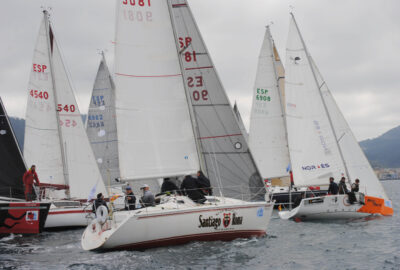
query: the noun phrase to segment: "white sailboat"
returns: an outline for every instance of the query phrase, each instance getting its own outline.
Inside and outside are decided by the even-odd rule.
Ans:
[[[33,62],[28,87],[28,99],[26,115],[26,122],[24,155],[28,164],[36,164],[37,172],[42,183],[42,189],[41,196],[52,201],[51,208],[45,226],[47,228],[58,227],[87,226],[86,214],[92,211],[78,201],[86,201],[91,193],[100,192],[107,194],[83,125],[80,113],[61,56],[59,48],[49,21],[49,13],[44,10],[44,16],[41,24],[33,58]]]
[[[286,122],[284,103],[285,98],[284,93],[285,71],[271,34],[270,27],[267,26],[259,57],[257,73],[253,93],[253,102],[251,111],[249,141],[250,147],[263,177],[271,182],[270,193],[271,198],[276,201],[275,206],[280,205],[291,207],[291,203],[298,197],[300,197],[305,193],[312,193],[305,187],[292,187],[291,182],[290,167],[290,158],[288,146]],[[311,192],[318,194],[326,192],[324,191],[316,190]]]
[[[117,137],[115,102],[115,89],[114,84],[106,63],[104,54],[102,51],[102,57],[95,80],[86,123],[86,131],[93,150],[94,155],[103,179],[105,186],[115,186],[120,184],[116,180],[119,176],[118,146]]]
[[[318,70],[306,47],[292,13],[287,46],[286,69],[286,99],[287,121],[290,155],[293,171],[297,184],[307,186],[328,184],[329,176],[338,179],[344,176],[349,180],[349,184],[357,178],[361,179],[360,192],[356,194],[357,202],[353,204],[349,203],[347,195],[333,195],[329,196],[303,199],[299,206],[291,211],[283,211],[278,214],[284,219],[293,218],[299,218],[303,220],[312,219],[328,219],[353,218],[372,214],[393,215],[392,204],[372,169],[343,116],[336,104],[326,84]]]
[[[225,92],[222,87],[186,1],[181,0],[153,1],[148,0],[141,5],[126,1],[117,1],[117,23],[115,59],[117,119],[119,154],[121,178],[134,184],[138,181],[153,183],[155,177],[176,177],[194,173],[201,168],[210,179],[214,187],[221,187],[224,195],[237,198],[209,197],[205,204],[197,204],[185,196],[164,196],[158,205],[137,210],[113,212],[110,219],[99,218],[86,228],[82,236],[82,246],[85,250],[106,249],[139,249],[184,243],[195,240],[229,240],[240,237],[248,237],[264,235],[272,213],[273,203],[266,203],[264,185],[250,154]],[[242,200],[243,193],[257,202],[247,202]],[[128,14],[134,14],[142,19],[132,18]]]

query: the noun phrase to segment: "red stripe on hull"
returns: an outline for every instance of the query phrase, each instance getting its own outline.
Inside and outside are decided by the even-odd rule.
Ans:
[[[179,212],[164,214],[155,215],[151,215],[140,217],[137,218],[139,219],[151,218],[164,216],[179,215],[184,215],[192,213],[197,213],[215,211],[221,211],[233,209],[237,209],[254,208],[264,207],[266,205],[254,205],[252,206],[244,206],[242,207],[238,206],[222,208],[218,208],[199,210],[193,211]]]
[[[60,211],[56,211],[52,212],[50,209],[49,215],[67,214],[73,214],[86,213],[90,213],[93,211],[87,210],[74,210]]]
[[[189,242],[196,241],[231,241],[238,238],[243,238],[260,237],[266,234],[266,232],[262,230],[249,230],[245,231],[226,231],[211,233],[197,234],[174,237],[155,240],[126,245],[120,246],[112,249],[115,250],[141,250],[160,247],[166,246],[179,245],[185,244]]]

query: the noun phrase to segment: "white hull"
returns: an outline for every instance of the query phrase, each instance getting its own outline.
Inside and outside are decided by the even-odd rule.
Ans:
[[[49,212],[45,225],[45,229],[67,228],[78,227],[86,227],[90,222],[89,218],[93,218],[92,209],[90,206],[80,205],[71,206],[65,205],[61,206],[57,206],[52,202]],[[72,203],[77,203],[76,201]]]
[[[369,213],[358,212],[363,205],[364,204],[358,203],[359,200],[363,201],[363,198],[360,198],[360,194],[357,194],[357,201],[353,205],[348,202],[348,195],[331,195],[327,196],[310,198],[306,198],[302,200],[299,206],[290,211],[280,211],[279,214],[280,218],[284,219],[307,220],[327,220],[332,219],[336,220],[341,219],[348,219],[364,217],[370,215]]]
[[[216,198],[219,202],[200,205],[196,204],[186,197],[179,196],[175,197],[169,197],[167,202],[156,206],[137,210],[116,212],[112,215],[112,219],[101,225],[95,220],[87,227],[82,236],[82,246],[85,250],[108,249],[143,249],[162,246],[181,244],[192,241],[231,240],[237,238],[245,238],[265,235],[266,231],[273,209],[273,203],[258,202],[256,203],[226,198]]]

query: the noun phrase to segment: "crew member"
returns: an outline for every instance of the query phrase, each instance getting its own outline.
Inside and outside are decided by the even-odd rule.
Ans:
[[[199,187],[204,194],[204,195],[208,195],[211,196],[212,194],[212,190],[210,180],[204,175],[202,171],[199,170],[197,173],[197,183]]]
[[[106,201],[105,202],[104,197],[102,193],[98,193],[97,195],[97,199],[94,202],[92,208],[92,210],[95,214],[96,212],[96,211],[99,207],[103,205],[104,206],[106,207],[108,211],[109,211]]]
[[[334,182],[334,178],[332,177],[330,177],[329,180],[330,182],[328,190],[328,194],[335,195],[339,194],[338,193],[338,185]]]
[[[36,170],[36,166],[34,165],[32,165],[30,169],[24,173],[23,178],[23,182],[25,186],[25,197],[27,201],[33,201],[31,200],[35,199],[35,195],[33,192],[33,185],[35,180],[35,186],[40,186],[40,182],[37,175]]]
[[[195,202],[203,204],[206,200],[205,196],[204,195],[200,190],[198,185],[196,179],[189,175],[186,175],[181,185],[181,191],[182,191],[184,195],[186,195]]]
[[[125,209],[128,210],[135,210],[136,206],[136,198],[132,191],[132,188],[129,186],[126,187],[125,204]]]
[[[179,188],[172,182],[170,178],[164,178],[161,188],[161,193],[165,193],[169,192],[172,193],[176,193],[180,194]]]
[[[142,207],[155,206],[155,198],[154,196],[149,189],[149,186],[146,184],[145,184],[139,189],[143,190],[143,195],[141,198],[141,203]]]
[[[345,181],[345,177],[342,177],[340,181],[338,186],[339,190],[339,194],[347,194],[348,192],[348,191]]]
[[[357,201],[357,199],[355,195],[356,192],[359,192],[359,185],[360,181],[361,180],[357,179],[356,178],[355,183],[354,182],[351,186],[351,190],[348,194],[349,202],[352,204]]]

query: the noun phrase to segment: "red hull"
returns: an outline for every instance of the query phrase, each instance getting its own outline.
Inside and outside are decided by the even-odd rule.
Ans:
[[[222,232],[218,232],[205,234],[200,234],[188,235],[170,238],[154,240],[127,245],[117,247],[112,250],[143,250],[152,248],[156,248],[165,246],[180,245],[188,243],[194,241],[231,241],[238,238],[242,238],[261,237],[267,233],[264,231],[226,231]]]
[[[36,234],[42,232],[49,211],[50,203],[24,202],[0,202],[0,235],[8,234],[12,233],[17,234]]]

